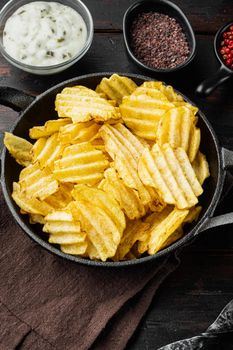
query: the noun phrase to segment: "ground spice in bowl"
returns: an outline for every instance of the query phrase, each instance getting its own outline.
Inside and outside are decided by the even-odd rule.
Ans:
[[[186,36],[177,20],[167,15],[155,12],[147,12],[145,13],[140,13],[133,21],[131,29],[131,47],[136,58],[149,67],[160,69],[170,69],[182,64],[187,60],[190,55],[190,48]]]

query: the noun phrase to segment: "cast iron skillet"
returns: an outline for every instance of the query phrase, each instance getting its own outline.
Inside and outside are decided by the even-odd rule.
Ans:
[[[226,214],[218,217],[213,217],[214,211],[222,192],[225,175],[225,171],[228,167],[233,166],[233,152],[224,148],[220,148],[217,138],[211,126],[202,112],[199,112],[199,120],[198,125],[201,129],[202,137],[201,150],[206,154],[210,167],[211,177],[204,183],[204,193],[200,198],[200,202],[203,207],[201,215],[197,223],[187,228],[185,236],[174,244],[152,256],[148,256],[133,260],[120,262],[98,262],[66,254],[60,251],[59,248],[48,243],[42,233],[41,225],[30,225],[27,215],[21,215],[17,206],[11,198],[12,186],[13,181],[18,181],[19,172],[21,168],[9,154],[4,146],[1,159],[1,182],[4,196],[7,204],[14,218],[21,227],[31,238],[49,251],[59,256],[75,262],[87,265],[107,267],[120,267],[134,265],[153,261],[168,254],[189,243],[199,234],[209,228],[233,223],[233,213]],[[15,89],[3,87],[0,88],[0,103],[11,107],[17,111],[22,111],[18,119],[11,129],[14,134],[28,139],[28,129],[36,125],[42,125],[48,119],[56,118],[56,114],[54,110],[54,102],[56,94],[60,92],[65,86],[73,86],[78,84],[93,88],[97,85],[104,76],[109,77],[112,73],[99,73],[86,75],[66,81],[52,88],[35,98]],[[126,74],[118,73],[130,77],[138,84],[151,79],[143,76],[131,74]],[[188,102],[190,102],[187,98],[183,96]]]

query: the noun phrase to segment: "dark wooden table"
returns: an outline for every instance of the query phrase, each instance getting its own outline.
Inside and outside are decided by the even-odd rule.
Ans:
[[[147,314],[129,345],[129,349],[156,349],[161,346],[181,338],[193,336],[205,330],[221,310],[233,297],[233,225],[203,233],[192,246],[185,249],[181,255],[181,265],[166,281],[160,289]],[[205,99],[199,98],[194,95],[194,89],[199,82],[215,72],[218,66],[213,51],[213,43],[214,35],[218,28],[226,22],[233,19],[233,0],[176,0],[175,3],[181,7],[191,22],[196,34],[197,44],[197,55],[192,66],[187,72],[182,72],[177,75],[158,76],[154,78],[162,79],[190,97],[206,114],[216,131],[222,144],[233,149],[233,79],[219,88],[209,97]],[[74,66],[63,73],[54,76],[46,77],[35,76],[22,72],[8,64],[4,58],[0,57],[0,85],[11,86],[35,94],[41,93],[53,85],[67,79],[86,73],[108,71],[143,73],[129,61],[125,53],[122,32],[122,20],[125,9],[135,1],[115,0],[84,0],[93,15],[95,27],[94,41],[90,50],[86,56]],[[4,131],[9,129],[12,123],[17,117],[17,113],[5,107],[0,106],[0,130]],[[233,197],[232,197],[221,211],[233,211]],[[6,1],[0,1],[1,7]]]

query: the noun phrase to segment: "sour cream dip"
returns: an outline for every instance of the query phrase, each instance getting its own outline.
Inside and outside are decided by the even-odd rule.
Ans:
[[[87,27],[81,15],[71,7],[55,2],[36,1],[27,4],[19,8],[10,16],[6,22],[3,33],[3,46],[5,50],[11,57],[20,62],[28,65],[39,66],[50,66],[65,62],[76,56],[82,49],[85,45],[87,38]]]

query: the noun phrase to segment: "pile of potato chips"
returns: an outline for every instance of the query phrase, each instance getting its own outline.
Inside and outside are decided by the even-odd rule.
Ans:
[[[33,144],[9,133],[5,133],[5,145],[17,162],[23,166],[18,182],[13,184],[12,197],[19,207],[22,214],[29,214],[30,222],[43,225],[43,231],[48,234],[49,243],[58,244],[63,252],[101,261],[111,260],[116,261],[139,258],[143,254],[153,254],[166,247],[183,236],[183,226],[197,219],[202,207],[198,206],[198,198],[203,192],[202,184],[209,175],[209,168],[205,157],[200,151],[201,132],[197,125],[197,108],[188,103],[170,87],[156,81],[145,82],[139,87],[131,79],[114,74],[109,78],[103,78],[95,91],[83,86],[66,87],[56,97],[55,106],[59,119],[49,120],[42,126],[36,126],[29,130],[30,139],[36,140]]]

